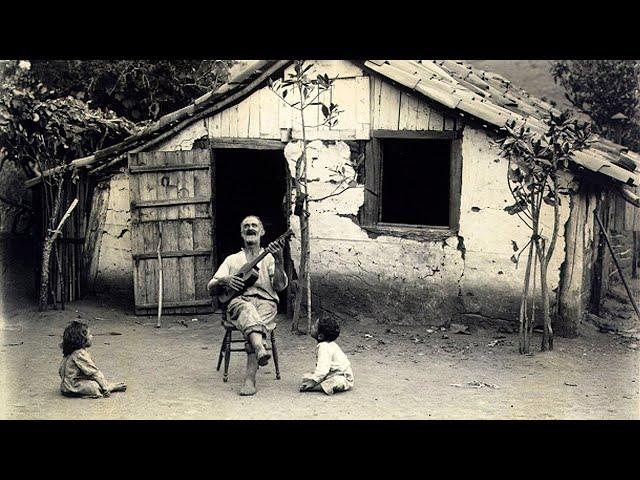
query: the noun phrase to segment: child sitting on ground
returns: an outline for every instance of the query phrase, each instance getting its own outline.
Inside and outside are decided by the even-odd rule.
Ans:
[[[322,391],[328,395],[338,392],[350,390],[353,386],[354,380],[350,362],[339,346],[334,341],[340,335],[340,327],[334,319],[324,318],[317,321],[312,327],[311,336],[317,340],[317,361],[315,371],[311,374],[305,374],[299,391]]]
[[[97,398],[110,396],[111,391],[126,391],[126,383],[108,383],[102,373],[96,366],[87,350],[92,344],[92,336],[86,323],[75,320],[66,327],[63,334],[63,341],[61,345],[64,357],[60,366],[59,373],[62,380],[61,385],[61,393],[67,396]]]

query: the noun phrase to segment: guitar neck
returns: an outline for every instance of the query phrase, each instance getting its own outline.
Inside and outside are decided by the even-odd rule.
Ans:
[[[261,253],[246,266],[246,269],[249,270],[253,269],[262,259],[266,257],[266,255],[269,253],[266,249]]]

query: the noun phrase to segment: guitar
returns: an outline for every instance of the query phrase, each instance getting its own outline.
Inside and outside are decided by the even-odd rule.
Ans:
[[[244,288],[239,291],[227,286],[221,286],[218,296],[218,301],[223,304],[227,303],[234,297],[242,294],[245,290],[256,282],[259,276],[259,267],[256,265],[265,257],[270,253],[266,248],[262,253],[252,260],[243,265],[239,271],[234,274],[240,278],[244,284]],[[293,231],[290,229],[268,245],[270,246],[293,235]]]

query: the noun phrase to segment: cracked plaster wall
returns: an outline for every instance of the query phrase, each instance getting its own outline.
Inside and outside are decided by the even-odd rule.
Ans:
[[[484,131],[468,127],[464,130],[462,155],[463,159],[461,205],[459,234],[463,237],[466,250],[463,275],[460,280],[462,313],[480,315],[485,317],[517,321],[517,316],[526,260],[523,255],[518,267],[510,259],[513,254],[512,239],[521,248],[526,244],[530,235],[529,229],[515,216],[508,215],[503,208],[514,203],[506,182],[508,163],[504,160],[497,161],[499,150]],[[555,251],[549,266],[548,277],[550,290],[557,288],[560,276],[560,269],[565,253],[564,230],[569,214],[569,199],[563,196],[560,211],[560,229]],[[545,208],[542,216],[543,236],[551,234],[553,221],[553,208]],[[568,183],[572,178],[567,174],[561,181]]]
[[[130,217],[130,205],[129,182],[128,174],[120,173],[112,177],[109,184],[110,192],[105,221],[102,233],[98,262],[98,270],[94,290],[98,293],[108,293],[133,299],[133,276],[131,250]]]
[[[311,260],[313,301],[319,309],[345,316],[391,323],[436,325],[446,323],[466,314],[477,315],[491,319],[516,321],[524,269],[522,265],[518,268],[510,259],[513,254],[512,239],[522,248],[528,240],[528,230],[517,217],[509,215],[502,209],[513,202],[506,183],[507,161],[497,161],[499,151],[483,130],[466,127],[463,136],[463,158],[460,223],[459,233],[440,240],[417,240],[386,235],[371,236],[356,223],[355,218],[364,201],[363,185],[359,185],[342,194],[311,205]],[[344,167],[347,178],[356,176],[350,164],[353,154],[343,142],[316,142],[311,143],[311,160],[309,192],[311,198],[323,197],[337,190],[335,169]],[[560,268],[564,255],[564,228],[569,212],[569,201],[564,201],[561,207],[560,236],[549,269],[549,281],[552,290],[558,286]],[[297,216],[290,220],[298,237],[292,241],[292,253],[296,267],[299,256],[299,226]],[[284,151],[293,172],[294,162],[300,155],[301,145],[292,143]],[[543,219],[547,232],[551,230],[552,212],[549,208]]]

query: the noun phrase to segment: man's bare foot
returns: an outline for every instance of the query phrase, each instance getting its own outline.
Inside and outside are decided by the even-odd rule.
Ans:
[[[118,382],[120,383],[116,383],[111,386],[111,391],[114,392],[122,392],[126,391],[127,387],[126,383],[122,382]]]
[[[264,348],[262,348],[258,350],[257,349],[256,354],[259,367],[260,366],[265,366],[271,358],[271,354]]]
[[[255,383],[250,380],[251,379],[246,379],[244,384],[239,393],[242,396],[250,396],[255,394],[256,392]]]

